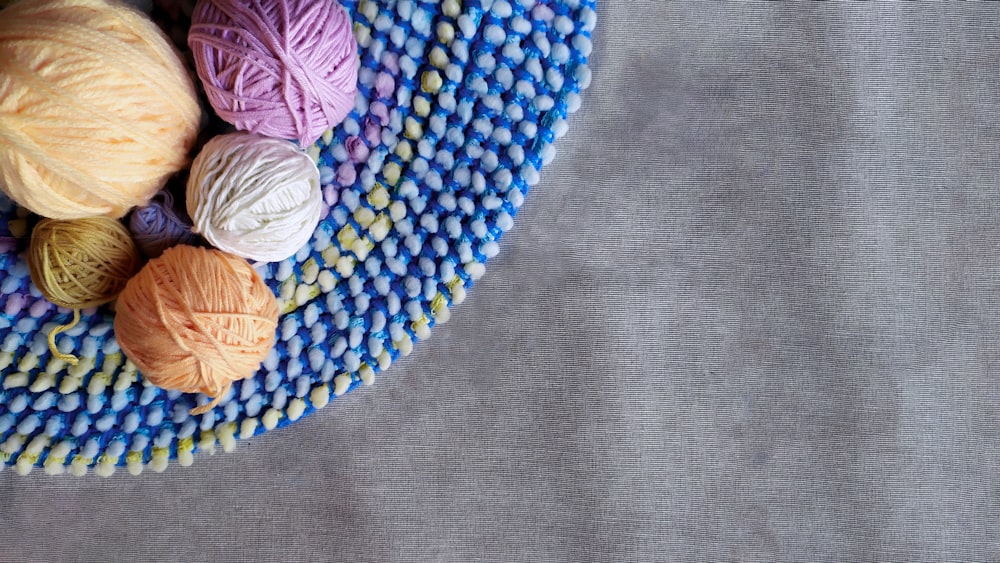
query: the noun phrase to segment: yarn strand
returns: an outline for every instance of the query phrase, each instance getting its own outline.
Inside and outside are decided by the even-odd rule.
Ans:
[[[194,415],[198,415],[203,414],[209,411],[217,405],[228,392],[232,384],[226,384],[224,389],[208,403],[202,406],[193,408],[189,411],[189,414]]]
[[[80,309],[73,308],[73,318],[71,322],[65,325],[60,325],[51,331],[48,336],[48,345],[50,350],[54,357],[71,365],[77,365],[79,360],[75,355],[62,353],[58,349],[55,340],[56,336],[61,333],[72,329],[80,322]]]

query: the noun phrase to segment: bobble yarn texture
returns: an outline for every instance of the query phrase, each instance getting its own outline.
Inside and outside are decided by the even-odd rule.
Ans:
[[[202,235],[215,247],[249,259],[270,262],[280,261],[294,255],[314,234],[322,209],[322,196],[318,169],[312,159],[289,142],[247,133],[235,133],[216,137],[208,142],[193,162],[187,186],[187,210],[193,221],[195,232]]]
[[[594,0],[445,0],[435,3],[407,0],[345,1],[359,49],[358,93],[346,118],[304,150],[318,167],[323,200],[320,220],[310,239],[289,258],[253,267],[276,298],[279,313],[273,346],[254,375],[235,382],[214,408],[196,416],[189,411],[212,401],[206,394],[163,390],[151,384],[119,345],[110,310],[101,306],[60,336],[60,347],[77,351],[79,365],[48,370],[54,361],[46,342],[47,330],[72,318],[31,288],[27,265],[16,249],[26,244],[23,216],[9,199],[0,201],[0,264],[0,459],[20,472],[33,471],[110,474],[126,470],[132,473],[194,463],[200,452],[234,449],[241,440],[291,424],[348,392],[393,375],[383,371],[426,338],[483,275],[529,193],[539,183],[541,169],[556,156],[553,143],[565,134],[591,76],[586,64],[596,17]]]
[[[240,129],[278,138],[295,139],[304,146],[316,141],[323,132],[340,123],[353,107],[357,88],[357,46],[346,10],[333,0],[200,0],[196,5],[188,38],[199,76],[205,85],[209,101],[219,116]]]
[[[0,188],[19,204],[47,218],[69,219],[102,215],[119,218],[135,206],[145,204],[169,177],[188,165],[188,153],[196,139],[201,113],[192,82],[174,47],[157,27],[142,14],[122,4],[105,0],[26,0],[4,9],[0,18]]]

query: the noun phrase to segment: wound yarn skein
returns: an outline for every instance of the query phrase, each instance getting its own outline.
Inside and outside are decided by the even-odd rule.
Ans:
[[[217,248],[252,260],[273,262],[288,258],[308,242],[319,222],[323,202],[318,168],[309,156],[288,141],[263,137],[245,132],[216,136],[207,143],[192,164],[186,194],[187,210],[193,221],[194,230]]]
[[[179,217],[174,208],[173,197],[169,191],[164,190],[158,193],[146,206],[133,210],[129,220],[129,228],[136,244],[147,257],[154,258],[160,256],[166,248],[180,244],[190,244],[196,239],[188,223]]]
[[[150,382],[162,388],[191,393],[199,392],[213,398],[212,402],[192,410],[192,414],[201,414],[213,408],[225,395],[233,382],[253,376],[274,345],[279,312],[275,297],[256,271],[245,260],[217,250],[182,245],[166,249],[160,257],[149,261],[129,283],[119,297],[114,327],[119,344],[127,356]]]
[[[342,6],[334,0],[199,0],[193,13],[188,39],[198,73],[210,102],[219,116],[239,129],[272,137],[297,140],[302,147],[313,143],[328,129],[340,123],[353,108],[357,89],[359,59],[350,16]]]
[[[127,229],[116,220],[105,217],[96,217],[65,221],[42,219],[33,229],[28,251],[28,262],[30,277],[44,297],[58,306],[73,309],[74,317],[70,324],[58,327],[49,334],[49,346],[54,356],[75,365],[78,361],[73,355],[59,353],[55,344],[55,338],[58,334],[75,326],[79,320],[79,309],[110,303],[124,289],[128,281],[141,267],[141,259]]]
[[[18,2],[4,9],[0,21],[0,188],[15,201],[41,216],[64,219],[98,216],[121,217],[132,207],[146,203],[170,176],[189,164],[188,154],[196,139],[201,117],[193,82],[177,52],[159,28],[141,12],[113,0],[32,0]]]

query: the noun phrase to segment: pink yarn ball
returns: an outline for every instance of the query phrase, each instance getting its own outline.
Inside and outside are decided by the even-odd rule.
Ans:
[[[358,54],[349,13],[334,0],[199,0],[193,13],[188,39],[198,73],[211,104],[219,116],[239,129],[277,138],[296,139],[303,146],[313,143],[328,129],[340,123],[353,108],[357,90]]]

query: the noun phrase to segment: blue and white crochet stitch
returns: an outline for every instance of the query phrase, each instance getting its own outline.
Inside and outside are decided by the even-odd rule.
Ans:
[[[53,358],[47,347],[46,333],[69,320],[71,312],[51,306],[31,284],[24,255],[30,218],[0,195],[0,428],[0,460],[23,473],[40,466],[50,473],[84,474],[92,466],[99,475],[110,475],[120,466],[137,475],[146,466],[161,472],[172,458],[187,466],[197,451],[231,450],[237,440],[287,425],[373,378],[448,317],[450,306],[461,302],[508,229],[543,166],[554,158],[553,142],[567,131],[566,117],[580,106],[580,91],[586,87],[596,0],[343,0],[353,19],[360,52],[359,93],[353,113],[308,150],[320,167],[327,211],[311,241],[289,260],[257,267],[280,301],[278,343],[255,377],[237,383],[217,407],[198,417],[188,410],[209,400],[205,396],[166,391],[150,385],[120,351],[112,330],[113,313],[105,308],[86,310],[83,321],[58,340],[60,349],[82,358],[75,367]]]

